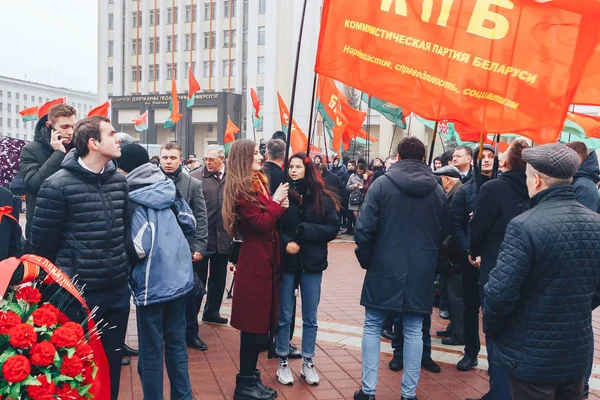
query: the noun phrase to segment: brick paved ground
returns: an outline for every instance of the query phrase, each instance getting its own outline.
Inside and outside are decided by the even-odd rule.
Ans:
[[[360,386],[361,366],[360,341],[365,310],[358,304],[364,273],[357,264],[351,243],[335,243],[330,246],[330,268],[324,273],[322,297],[318,318],[319,322],[318,348],[315,363],[321,376],[320,386],[308,387],[299,376],[302,360],[291,360],[296,379],[295,385],[288,387],[280,385],[276,378],[277,360],[268,360],[265,352],[261,356],[260,361],[264,382],[278,390],[280,394],[279,399],[350,399],[355,390]],[[200,324],[201,338],[210,346],[207,352],[189,351],[189,369],[195,398],[204,400],[219,399],[232,399],[238,367],[239,336],[237,331],[230,327]],[[455,363],[461,356],[462,348],[442,346],[439,338],[434,337],[433,359],[441,360],[442,372],[436,375],[423,370],[419,384],[418,395],[420,400],[442,399],[447,400],[464,399],[468,397],[480,397],[488,389],[487,365],[484,348],[480,355],[480,369],[462,373],[456,370]],[[382,351],[377,399],[400,399],[401,373],[389,371],[387,364],[391,358],[391,347],[388,341],[382,340]],[[137,360],[133,357],[131,366],[123,369],[121,385],[121,400],[142,399],[140,381],[137,372]],[[596,314],[594,320],[596,335],[595,363],[600,365],[600,314]],[[137,348],[134,308],[132,314],[127,342]],[[432,323],[432,333],[446,326],[446,321],[440,319],[435,308]],[[225,301],[222,310],[224,315],[229,315],[231,302]],[[600,389],[600,375],[595,375],[591,385]],[[165,399],[169,398],[168,381],[165,370]],[[600,399],[598,395],[594,394],[589,398]],[[295,339],[295,343],[299,345],[301,339]],[[301,335],[300,329],[296,329],[296,334]]]

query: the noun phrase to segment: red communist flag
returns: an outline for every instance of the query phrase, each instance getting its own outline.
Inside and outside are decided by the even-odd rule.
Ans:
[[[461,121],[479,131],[493,133],[513,132],[531,138],[537,143],[557,142],[570,103],[582,78],[584,67],[600,41],[600,2],[596,0],[558,0],[541,2],[534,0],[445,0],[438,1],[407,0],[325,0],[315,69],[317,73],[327,76],[394,104],[414,110],[427,119]]]
[[[297,125],[296,121],[292,119],[292,131],[290,137],[290,145],[293,153],[306,152],[308,141],[307,137],[300,129]],[[278,97],[278,101],[280,113],[280,119],[282,126],[282,130],[287,134],[289,122],[289,112],[288,108],[283,99],[279,93],[277,93]]]
[[[106,102],[88,112],[87,117],[96,116],[101,116],[108,117],[109,115],[110,101],[106,101]]]
[[[581,81],[574,98],[572,102],[574,104],[591,105],[600,105],[600,44],[598,44],[597,48],[588,62],[585,67]]]
[[[40,119],[44,116],[47,115],[52,107],[59,104],[66,104],[66,97],[61,97],[54,100],[49,101],[45,103],[41,106],[40,107],[38,111],[38,116]]]

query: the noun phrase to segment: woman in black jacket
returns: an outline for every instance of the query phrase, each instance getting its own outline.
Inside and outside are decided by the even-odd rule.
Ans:
[[[284,386],[294,383],[288,360],[290,328],[295,300],[296,288],[300,287],[302,295],[302,313],[303,321],[302,350],[303,362],[301,374],[310,385],[319,384],[319,377],[315,369],[312,359],[315,353],[317,330],[317,311],[320,299],[322,276],[322,272],[327,268],[328,242],[336,238],[340,226],[337,212],[339,208],[339,201],[335,195],[325,187],[315,164],[301,152],[290,159],[289,172],[290,183],[289,208],[282,220],[281,233],[284,273],[281,289],[278,324],[279,330],[276,342],[276,352],[279,357],[279,364],[277,373],[278,379]]]

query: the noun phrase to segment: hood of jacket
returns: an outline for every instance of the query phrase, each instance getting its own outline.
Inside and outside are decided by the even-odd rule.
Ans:
[[[147,163],[133,170],[127,177],[128,184],[132,190],[129,194],[129,198],[136,203],[154,209],[159,210],[171,207],[175,200],[176,192],[176,188],[173,180],[166,178],[159,168],[151,163]]]
[[[435,176],[429,167],[421,161],[415,160],[401,160],[391,166],[389,170],[386,174],[398,188],[408,196],[422,198],[427,196],[436,189],[439,184]]]
[[[50,141],[51,132],[49,128],[45,125],[48,120],[48,115],[46,115],[37,121],[35,128],[34,137],[34,141],[38,142],[47,146],[51,148]]]
[[[88,170],[79,164],[80,157],[76,150],[72,148],[66,155],[61,164],[61,168],[68,170],[80,176],[85,182],[97,182],[102,183],[108,180],[111,176],[115,174],[117,169],[116,164],[114,160],[109,161],[105,166],[103,171],[98,174]]]
[[[513,189],[517,193],[524,198],[528,198],[529,196],[526,181],[526,173],[524,169],[515,170],[507,171],[500,175],[498,179],[502,180],[508,183]]]
[[[578,171],[574,176],[574,180],[585,177],[590,179],[597,184],[600,180],[600,172],[597,155],[595,151],[590,153],[587,159],[581,163],[580,167]]]

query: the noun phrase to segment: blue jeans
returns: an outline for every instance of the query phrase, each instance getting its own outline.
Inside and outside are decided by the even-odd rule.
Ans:
[[[368,395],[375,395],[378,378],[378,370],[380,355],[381,330],[388,311],[365,307],[365,320],[362,344],[362,391]],[[420,373],[420,367],[423,349],[422,326],[424,314],[402,314],[404,342],[403,360],[404,368],[402,376],[402,397],[415,397]],[[397,313],[393,316],[396,320]]]
[[[188,369],[188,356],[185,339],[186,315],[185,310],[188,297],[183,296],[175,300],[137,308],[137,321],[139,350],[138,371],[141,381],[145,400],[163,400],[163,348],[164,350],[166,367],[169,378],[171,391],[170,399],[185,400],[192,399],[192,392]]]
[[[302,334],[302,355],[305,359],[314,357],[315,353],[316,340],[318,327],[317,320],[317,312],[321,294],[322,273],[309,273],[303,272],[300,277],[300,289],[302,305],[303,333]],[[278,319],[279,330],[276,339],[276,354],[281,357],[287,356],[289,352],[290,329],[290,325],[295,317],[293,311],[295,302],[294,289],[295,274],[285,273],[283,279],[281,286]]]

